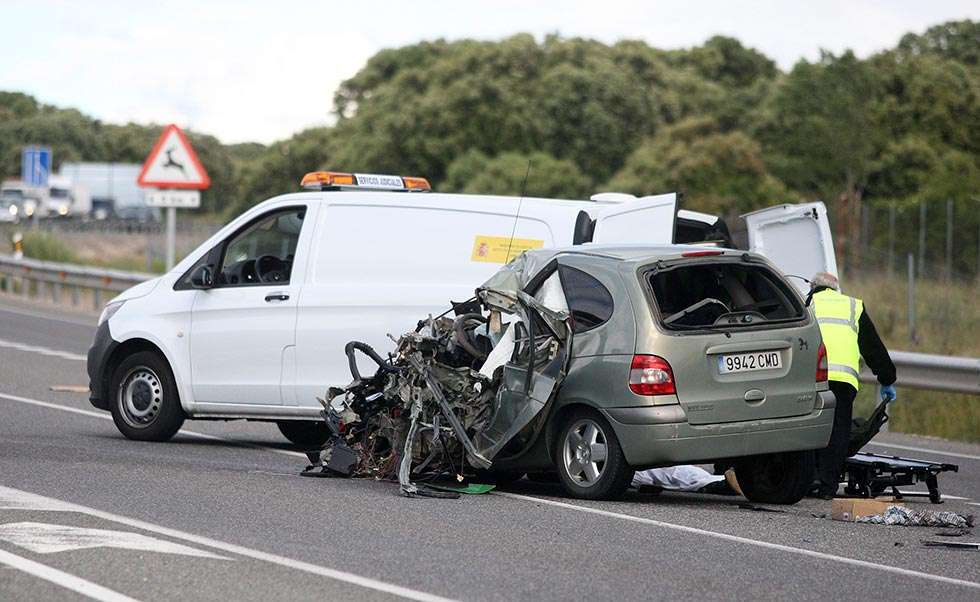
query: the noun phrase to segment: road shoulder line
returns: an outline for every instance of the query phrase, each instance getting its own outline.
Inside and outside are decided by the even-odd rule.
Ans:
[[[493,495],[529,502],[545,504],[561,508],[654,526],[722,540],[806,556],[819,559],[896,574],[980,590],[980,583],[902,568],[821,552],[810,550],[703,529],[640,517],[527,495],[495,491]]]
[[[18,396],[0,392],[0,399],[4,399],[25,404],[74,413],[94,418],[112,421],[110,413],[82,409],[51,402]],[[245,442],[238,441],[218,436],[181,429],[178,434],[210,440],[220,441],[243,447],[276,453],[306,459],[306,455],[302,453]]]
[[[45,347],[21,343],[0,339],[0,347],[17,351],[32,353],[74,361],[87,361],[87,356],[60,350],[52,349]]]
[[[980,455],[974,455],[957,452],[944,451],[905,445],[880,442],[873,441],[868,444],[879,447],[884,447],[929,454],[975,460],[980,461]]]

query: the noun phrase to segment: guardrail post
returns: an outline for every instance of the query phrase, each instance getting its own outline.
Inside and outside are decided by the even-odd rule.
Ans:
[[[53,301],[56,303],[60,303],[61,299],[61,292],[62,284],[55,282],[52,287]]]
[[[100,311],[102,308],[102,291],[98,288],[93,288],[93,307],[96,311]]]
[[[908,332],[910,342],[914,344],[917,339],[916,327],[915,320],[916,316],[915,305],[915,261],[912,253],[909,251],[907,259],[908,285],[907,283]]]
[[[77,307],[80,303],[80,293],[78,285],[71,285],[71,302],[73,307]]]
[[[21,291],[22,295],[25,299],[29,298],[30,282],[26,276],[21,278],[22,287]]]
[[[47,290],[46,282],[42,280],[38,280],[36,287],[36,297],[40,300],[44,300],[45,296],[46,296]]]

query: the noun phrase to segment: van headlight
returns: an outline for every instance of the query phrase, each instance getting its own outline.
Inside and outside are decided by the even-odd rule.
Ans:
[[[98,325],[102,326],[102,323],[110,319],[123,305],[126,301],[117,301],[106,304],[99,318]]]
[[[8,210],[11,215],[16,216],[18,213],[18,209],[17,205],[10,205],[8,209]]]

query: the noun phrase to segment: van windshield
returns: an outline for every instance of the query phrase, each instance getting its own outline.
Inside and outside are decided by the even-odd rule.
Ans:
[[[662,323],[668,328],[683,330],[713,327],[749,327],[769,322],[795,321],[804,318],[804,308],[783,278],[765,266],[713,260],[668,267],[650,272],[648,276]]]

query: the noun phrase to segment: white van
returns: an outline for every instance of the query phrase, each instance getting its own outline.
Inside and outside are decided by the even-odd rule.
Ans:
[[[287,439],[304,446],[322,442],[326,431],[316,420],[321,407],[317,400],[329,386],[346,383],[351,377],[343,349],[350,340],[362,340],[381,350],[390,347],[384,333],[400,334],[424,315],[443,313],[451,300],[463,301],[505,262],[527,249],[597,242],[671,243],[675,236],[676,194],[638,198],[607,193],[586,201],[431,193],[425,179],[315,171],[303,178],[303,185],[318,191],[283,195],[258,204],[220,230],[166,274],[127,290],[105,306],[88,360],[92,405],[111,412],[119,431],[132,439],[166,440],[178,430],[185,419],[242,419],[275,421]]]

